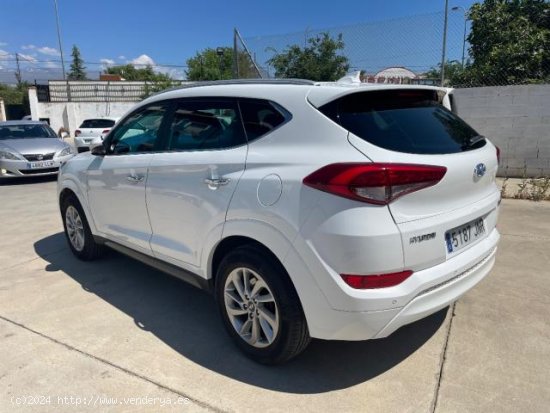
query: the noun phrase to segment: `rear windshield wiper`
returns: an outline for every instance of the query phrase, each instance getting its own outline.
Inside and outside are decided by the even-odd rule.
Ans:
[[[462,146],[462,150],[470,149],[474,148],[477,144],[485,140],[485,137],[482,135],[474,135],[466,140]]]

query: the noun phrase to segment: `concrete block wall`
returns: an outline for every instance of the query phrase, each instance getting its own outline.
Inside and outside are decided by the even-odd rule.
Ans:
[[[458,114],[481,134],[487,137],[501,149],[501,162],[499,170],[499,176],[517,177],[531,177],[550,176],[550,85],[525,85],[455,89],[453,93]]]

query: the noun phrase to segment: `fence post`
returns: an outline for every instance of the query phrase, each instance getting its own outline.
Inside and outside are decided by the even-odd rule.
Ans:
[[[234,28],[233,37],[233,77],[236,79],[240,79],[239,74],[238,59],[238,55],[237,34],[237,30],[238,29]]]
[[[445,70],[446,48],[447,27],[448,21],[448,0],[445,0],[445,11],[444,20],[443,41],[442,53],[441,70],[441,84],[442,88],[444,86],[445,78]]]
[[[70,88],[70,84],[69,80],[66,80],[66,85],[67,97],[67,101],[70,102],[71,102],[71,95]]]
[[[243,69],[247,72],[243,74],[246,78],[250,77],[250,73],[252,70],[259,79],[263,78],[262,74],[259,68],[256,63],[255,59],[252,54],[247,47],[236,27],[234,30],[235,42],[234,46],[236,53],[238,73],[239,77],[242,75],[239,67],[238,66],[238,59],[239,57],[238,46],[239,43],[242,47],[243,51],[242,54],[248,57],[249,63],[245,69]]]

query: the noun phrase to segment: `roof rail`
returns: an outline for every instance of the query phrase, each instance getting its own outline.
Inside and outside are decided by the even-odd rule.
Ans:
[[[158,95],[166,92],[205,86],[226,85],[241,85],[245,84],[256,85],[307,85],[312,86],[317,84],[317,82],[304,79],[288,79],[235,79],[211,81],[197,81],[194,83],[173,87],[151,95],[150,97]]]

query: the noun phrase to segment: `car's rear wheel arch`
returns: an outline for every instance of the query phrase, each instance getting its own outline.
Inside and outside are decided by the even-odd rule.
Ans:
[[[255,247],[261,250],[271,257],[275,263],[276,263],[283,269],[285,269],[278,257],[266,246],[260,242],[250,237],[233,235],[223,239],[218,243],[212,256],[210,271],[210,273],[215,284],[215,278],[219,268],[219,266],[225,256],[231,251],[242,246],[248,246]]]
[[[286,269],[273,251],[258,241],[247,237],[237,236],[230,236],[220,242],[217,247],[212,260],[212,268],[214,272],[212,281],[213,291],[227,329],[234,338],[241,349],[259,363],[276,364],[284,362],[296,356],[306,348],[310,340],[309,330],[302,303],[295,286]],[[251,285],[258,280],[263,283],[275,307],[271,309],[275,315],[272,319],[277,319],[279,333],[269,343],[267,347],[257,348],[252,344],[243,342],[243,330],[236,327],[230,316],[233,312],[228,309],[227,290],[231,277],[244,271],[253,277]],[[244,295],[252,312],[248,315],[248,322],[254,322],[254,308],[258,308],[255,313],[261,318],[262,309],[267,310],[270,303],[265,297],[257,302],[254,297],[254,288],[244,286]],[[239,311],[248,308],[242,302],[240,307],[231,309]],[[235,306],[234,298],[229,300]],[[241,284],[246,282],[241,278]],[[242,318],[242,313],[236,315]],[[246,295],[247,291],[250,297]]]
[[[217,245],[213,254],[211,262],[211,284],[214,288],[216,281],[216,276],[220,265],[225,256],[231,251],[243,246],[250,247],[251,250],[258,250],[264,253],[272,262],[276,267],[280,269],[280,273],[282,277],[286,277],[296,292],[296,289],[288,272],[277,255],[268,247],[264,244],[250,237],[233,235],[225,238]]]

